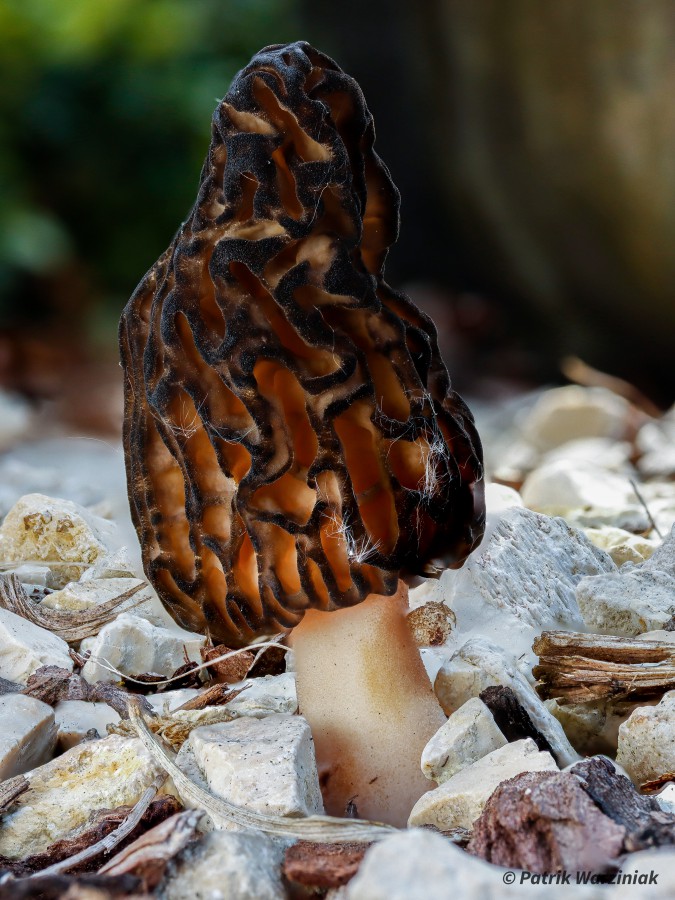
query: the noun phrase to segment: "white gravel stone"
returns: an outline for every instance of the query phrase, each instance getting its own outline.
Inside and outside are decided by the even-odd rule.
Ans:
[[[27,436],[32,426],[34,417],[32,409],[26,401],[20,397],[10,394],[3,390],[0,394],[0,452],[5,450]]]
[[[522,772],[535,771],[559,771],[551,753],[539,751],[534,741],[530,738],[507,744],[460,771],[435,789],[422,795],[411,811],[408,826],[432,826],[442,831],[449,831],[460,828],[470,830],[482,811],[487,801],[498,785]]]
[[[521,887],[521,872],[514,872],[514,884],[504,882],[505,869],[490,864],[465,852],[443,836],[428,830],[410,829],[393,835],[373,845],[367,852],[358,872],[345,888],[345,900],[447,900],[452,897],[461,900],[519,900],[526,897],[535,900],[600,900],[606,895],[601,888],[590,886],[533,885],[527,882]]]
[[[475,697],[470,699],[451,715],[447,721],[430,740],[423,750],[421,761],[422,771],[426,777],[440,784],[446,781],[457,772],[487,755],[507,743],[506,739],[497,726],[489,709],[480,699]]]
[[[602,896],[610,900],[671,900],[675,895],[675,850],[669,847],[664,847],[656,850],[647,850],[627,855],[621,861],[620,869],[622,877],[631,876],[625,883],[613,885]]]
[[[236,804],[259,812],[281,816],[299,817],[323,812],[312,736],[308,723],[300,716],[272,715],[261,719],[247,717],[220,724],[195,728],[179,752],[176,762],[189,776],[203,782],[211,792]]]
[[[598,527],[609,525],[633,532],[647,532],[651,526],[648,516],[632,487],[629,476],[616,474],[596,465],[563,459],[540,466],[527,476],[520,493],[526,507],[551,516],[561,516],[571,523],[581,527]]]
[[[545,452],[573,440],[588,438],[608,438],[618,442],[630,434],[631,405],[624,399],[606,389],[598,387],[589,388],[573,385],[549,390],[542,394],[521,423],[521,431],[524,438],[541,451]]]
[[[79,579],[83,571],[107,551],[106,538],[115,529],[110,523],[93,515],[83,507],[69,501],[35,493],[25,495],[18,500],[7,515],[0,529],[0,558],[6,561],[43,561],[51,563],[51,586],[57,588],[64,586],[69,581]]]
[[[576,464],[590,464],[609,471],[626,474],[634,476],[634,470],[630,462],[632,452],[632,446],[628,441],[617,442],[607,438],[585,438],[570,441],[546,453],[540,461],[540,465],[552,463],[562,460]]]
[[[675,784],[670,781],[658,794],[654,796],[662,810],[671,814],[675,814]]]
[[[630,636],[661,629],[672,622],[675,611],[675,530],[647,561],[637,566],[627,562],[618,572],[584,579],[577,585],[577,601],[587,627],[593,632]]]
[[[638,705],[634,703],[611,703],[600,701],[582,704],[568,704],[560,705],[554,700],[547,700],[544,705],[561,724],[568,739],[576,751],[585,756],[601,754],[615,758],[617,748],[619,727]]]
[[[636,446],[642,454],[637,464],[638,469],[644,478],[671,477],[675,472],[675,419],[671,409],[670,414],[660,419],[648,422],[640,430],[636,438]]]
[[[287,896],[281,877],[281,866],[283,858],[283,845],[260,833],[212,831],[189,845],[170,863],[164,878],[155,895],[162,900],[284,900]]]
[[[489,483],[485,485],[485,504],[488,515],[500,512],[511,507],[523,507],[524,504],[520,495],[516,490],[503,484],[495,483]]]
[[[558,518],[550,518],[528,510],[514,507],[505,510],[492,522],[484,540],[460,570],[445,570],[428,598],[447,603],[456,615],[457,625],[451,637],[456,646],[470,636],[480,635],[505,648],[516,657],[521,656],[532,664],[536,661],[532,648],[533,641],[544,630],[585,630],[575,597],[575,585],[584,576],[617,570],[609,555],[596,548],[580,533]]]
[[[31,674],[44,665],[57,665],[72,671],[73,662],[69,655],[69,648],[64,640],[48,631],[5,609],[0,609],[0,676],[9,680],[25,684]]]
[[[241,694],[229,703],[229,708],[239,716],[246,716],[260,718],[266,716],[278,714],[292,714],[297,712],[298,705],[295,673],[290,671],[278,675],[249,679],[232,686],[234,690],[244,688]]]
[[[651,557],[660,544],[659,540],[654,540],[611,526],[604,526],[600,528],[585,528],[584,532],[593,545],[607,552],[619,567],[628,562],[639,564],[645,561]]]
[[[26,772],[46,762],[50,759],[56,743],[56,730],[54,712],[50,706],[34,698],[17,694],[11,694],[0,697],[0,781]]]
[[[205,643],[205,637],[176,628],[170,629],[155,626],[143,618],[129,613],[123,613],[101,630],[93,643],[87,645],[91,651],[91,656],[82,670],[83,677],[91,683],[115,678],[103,663],[109,664],[126,675],[135,675],[148,672],[169,676],[185,662],[184,653],[192,661],[201,662],[200,649]]]
[[[107,725],[116,723],[120,721],[120,715],[107,704],[99,702],[90,702],[74,700],[66,700],[58,702],[54,710],[58,735],[58,746],[61,751],[69,750],[87,738],[87,733],[93,729],[97,731],[99,737],[107,737]]]
[[[657,778],[665,773],[675,771],[675,691],[668,691],[659,703],[653,706],[637,707],[619,729],[617,757],[617,763],[623,767],[636,785]]]
[[[4,816],[0,836],[0,854],[15,858],[33,854],[46,849],[49,844],[66,836],[86,823],[92,813],[104,809],[111,810],[123,805],[134,805],[159,772],[140,740],[112,735],[104,739],[80,744],[48,763],[25,774],[30,783],[30,790],[18,798],[10,813]]]
[[[473,638],[461,647],[440,669],[434,684],[435,693],[445,713],[450,716],[470,699],[477,697],[485,688],[495,685],[503,685],[512,689],[518,700],[528,714],[533,724],[548,741],[560,766],[566,766],[578,760],[578,756],[569,742],[560,723],[551,714],[515,663],[515,659],[501,648],[484,639]]]
[[[49,586],[51,575],[51,571],[48,566],[35,563],[27,563],[18,566],[14,569],[10,570],[18,579],[27,589],[29,593],[31,588],[36,586],[41,588],[45,588]]]

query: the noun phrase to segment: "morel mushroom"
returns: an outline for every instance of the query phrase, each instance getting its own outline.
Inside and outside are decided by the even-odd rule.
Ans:
[[[173,616],[186,628],[208,632],[218,642],[240,647],[259,635],[295,627],[305,616],[297,641],[302,712],[312,718],[303,699],[302,674],[313,637],[370,595],[394,595],[399,575],[423,574],[440,565],[459,566],[483,536],[482,451],[470,412],[450,386],[431,321],[382,279],[385,256],[398,231],[399,195],[385,166],[375,153],[373,121],[357,83],[328,58],[303,42],[265,48],[240,72],[214,114],[211,143],[194,209],[170,246],[140,284],[123,313],[120,334],[126,409],[124,440],[130,503],[148,577]],[[385,629],[400,634],[401,601],[371,599],[362,608],[386,602]],[[409,642],[417,679],[434,703],[416,648]],[[368,805],[360,793],[355,804],[363,815]],[[393,695],[402,694],[400,685],[388,685]],[[379,663],[369,660],[373,678]]]

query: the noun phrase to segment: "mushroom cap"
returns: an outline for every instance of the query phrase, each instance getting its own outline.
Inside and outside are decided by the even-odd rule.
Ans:
[[[296,624],[309,607],[326,610],[357,604],[370,593],[393,594],[399,573],[425,573],[432,561],[459,566],[483,536],[482,449],[470,411],[450,386],[431,320],[382,279],[386,254],[398,231],[399,196],[386,167],[373,150],[374,124],[358,84],[330,59],[303,42],[264,48],[240,71],[214,113],[211,142],[195,205],[170,246],[144,278],[121,315],[120,341],[125,380],[125,452],[132,517],[141,543],[146,574],[178,623],[234,646]]]

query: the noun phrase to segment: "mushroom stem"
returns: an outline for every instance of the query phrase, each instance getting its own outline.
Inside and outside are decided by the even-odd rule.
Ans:
[[[403,827],[414,804],[430,785],[421,772],[420,759],[425,744],[446,719],[437,701],[407,623],[407,586],[402,581],[394,598],[371,594],[356,607],[329,612],[309,610],[291,635],[296,658],[297,684],[300,710],[310,724],[315,743],[326,812],[344,817],[353,802],[359,817]]]

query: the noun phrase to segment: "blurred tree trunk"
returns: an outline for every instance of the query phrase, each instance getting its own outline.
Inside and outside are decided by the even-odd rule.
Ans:
[[[543,372],[554,374],[561,354],[573,352],[670,400],[675,396],[675,369],[670,365],[675,321],[675,6],[668,0],[567,0],[558,3],[535,0],[421,0],[414,4],[346,1],[332,10],[308,11],[312,39],[320,40],[362,84],[378,124],[378,145],[403,193],[402,245],[393,255],[408,278],[426,272],[454,288],[478,290],[504,303],[513,324],[543,360]]]

